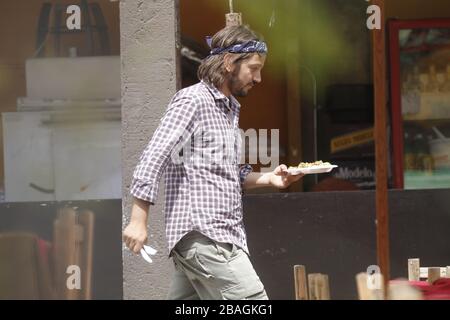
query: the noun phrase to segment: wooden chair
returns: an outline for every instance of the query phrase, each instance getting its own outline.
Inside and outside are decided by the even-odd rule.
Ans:
[[[382,274],[377,274],[370,276],[365,272],[360,272],[356,277],[358,296],[359,300],[382,300],[386,299],[391,300],[422,300],[423,296],[421,292],[410,284],[407,280],[397,280],[388,282],[387,295],[385,295],[385,288]],[[378,287],[370,285],[374,280],[378,282],[379,286]],[[377,277],[379,278],[372,278]]]
[[[70,207],[59,210],[54,223],[52,243],[42,240],[36,234],[21,232],[0,233],[0,299],[66,299],[70,300],[79,299],[86,300],[92,298],[93,243],[94,229],[94,214],[90,211],[77,212]],[[67,273],[68,267],[73,265],[79,267],[80,275],[80,289],[70,289],[67,284],[67,280],[72,275]]]
[[[48,300],[54,298],[53,284],[51,280],[50,269],[50,263],[48,254],[49,243],[39,238],[36,234],[25,232],[10,232],[0,234],[0,299],[31,299],[35,300],[42,299]]]
[[[408,281],[419,281],[422,279],[426,279],[429,283],[433,283],[435,281],[440,278],[450,278],[450,266],[442,267],[420,267],[420,258],[409,258],[408,261]]]
[[[384,284],[384,279],[381,274],[377,274],[370,276],[365,272],[361,272],[356,275],[356,279],[358,296],[359,300],[384,300],[385,291]],[[375,284],[375,280],[379,285],[378,288],[375,286],[369,286],[369,284]]]
[[[390,281],[387,293],[387,298],[391,300],[419,300],[423,299],[423,294],[411,285],[408,281],[419,281],[422,279],[426,279],[430,284],[440,278],[450,277],[450,266],[444,267],[420,267],[420,259],[416,258],[412,259],[408,259],[408,280],[402,280]],[[380,285],[380,288],[369,288],[368,284],[373,280],[367,273],[363,272],[356,275],[357,288],[358,292],[358,296],[360,300],[383,300],[385,297],[385,291],[383,278],[381,274],[378,274],[379,279],[377,280]]]
[[[316,273],[308,274],[308,278],[306,275],[306,270],[304,265],[295,265],[294,268],[295,295],[295,300],[330,300],[330,296],[329,283],[328,275],[324,274]],[[308,279],[308,283],[306,279],[306,277]]]
[[[72,208],[65,208],[58,211],[57,219],[54,222],[54,252],[55,280],[58,299],[77,300],[87,300],[92,298],[92,276],[93,242],[94,214],[90,211],[77,212]],[[67,272],[69,266],[75,266],[79,267],[81,279],[80,289],[70,289],[67,284],[68,277],[71,276]]]

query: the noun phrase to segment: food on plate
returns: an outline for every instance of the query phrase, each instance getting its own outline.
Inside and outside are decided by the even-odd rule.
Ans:
[[[314,167],[318,167],[322,166],[323,167],[328,167],[332,165],[328,162],[324,162],[320,160],[319,161],[311,162],[302,162],[297,166],[290,166],[289,169],[307,168]]]
[[[304,174],[311,174],[326,173],[330,172],[335,168],[338,166],[334,165],[333,165],[328,162],[324,162],[319,160],[311,163],[307,162],[301,162],[297,167],[293,166],[289,167],[288,171],[293,175],[296,175],[301,173]]]

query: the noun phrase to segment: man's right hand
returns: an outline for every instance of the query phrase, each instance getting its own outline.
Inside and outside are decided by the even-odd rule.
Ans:
[[[123,240],[128,248],[135,253],[138,254],[142,248],[144,244],[146,244],[148,235],[147,234],[147,223],[148,211],[150,203],[140,199],[134,198],[132,209],[130,222],[123,232]]]
[[[125,229],[123,233],[123,239],[127,247],[132,251],[137,254],[138,254],[143,246],[147,241],[147,228],[146,224],[137,222],[131,222]]]

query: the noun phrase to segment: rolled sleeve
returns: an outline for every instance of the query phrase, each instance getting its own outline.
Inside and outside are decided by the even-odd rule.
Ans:
[[[133,178],[133,181],[131,186],[130,193],[135,197],[146,201],[151,203],[153,205],[155,202],[157,197],[159,186],[156,184],[153,185],[140,180],[136,178]]]
[[[189,140],[193,132],[196,112],[196,105],[192,97],[184,96],[179,93],[175,95],[161,120],[150,141],[141,156],[139,162],[134,171],[130,189],[130,193],[135,197],[149,202],[153,204],[155,203],[158,193],[160,179],[171,158],[172,153],[176,147]]]

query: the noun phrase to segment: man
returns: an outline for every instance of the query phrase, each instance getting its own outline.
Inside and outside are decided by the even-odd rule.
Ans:
[[[241,141],[239,134],[229,135],[229,131],[236,132],[238,128],[240,105],[234,96],[245,97],[253,86],[261,82],[261,72],[267,55],[267,46],[246,26],[225,27],[210,39],[211,54],[201,62],[198,72],[200,82],[176,93],[146,149],[143,153],[134,173],[130,192],[134,197],[130,223],[124,231],[124,241],[129,249],[138,254],[147,239],[147,220],[149,207],[155,201],[161,176],[165,171],[165,212],[166,234],[169,245],[169,253],[175,263],[175,272],[167,299],[268,299],[267,294],[249,259],[242,209],[242,190],[258,187],[271,186],[284,189],[303,175],[292,176],[288,173],[286,165],[280,165],[271,173],[253,173],[250,165],[239,166]],[[217,146],[226,145],[225,154]]]

